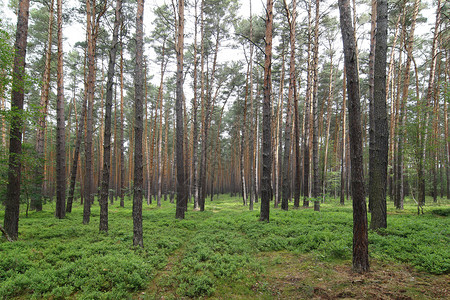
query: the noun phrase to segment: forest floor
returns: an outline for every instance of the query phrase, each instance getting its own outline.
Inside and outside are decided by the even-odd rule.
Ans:
[[[253,284],[248,286],[248,291],[243,292],[241,288],[236,291],[232,285],[220,288],[220,293],[214,293],[209,297],[200,297],[204,299],[398,299],[450,299],[450,275],[436,275],[418,271],[406,264],[392,263],[382,263],[377,260],[371,259],[371,271],[366,274],[358,274],[353,272],[351,268],[351,261],[331,262],[323,262],[310,255],[300,255],[283,251],[279,252],[267,252],[256,255],[263,265],[264,271]],[[178,294],[175,286],[169,286],[163,280],[167,279],[166,275],[172,271],[174,261],[178,261],[180,253],[176,253],[174,257],[169,258],[169,263],[151,282],[146,290],[138,293],[133,299],[174,299],[185,298]]]
[[[43,212],[21,213],[19,240],[11,243],[0,237],[0,299],[27,299],[31,298],[64,299],[314,299],[450,299],[450,201],[441,199],[437,203],[427,200],[423,215],[418,216],[414,203],[407,202],[403,211],[394,210],[392,203],[388,202],[388,228],[375,232],[369,232],[370,272],[362,275],[351,271],[352,223],[351,201],[340,207],[337,199],[330,198],[321,204],[321,212],[303,208],[286,211],[271,208],[270,223],[259,223],[259,205],[255,205],[255,211],[249,211],[239,198],[220,195],[219,199],[208,201],[204,212],[188,210],[185,220],[175,220],[175,205],[163,200],[162,208],[144,204],[143,213],[144,235],[144,249],[132,247],[132,235],[131,200],[126,201],[125,209],[111,204],[109,211],[109,234],[98,233],[99,208],[97,202],[93,205],[90,225],[82,225],[82,205],[76,204],[72,213],[63,220],[54,219],[54,203],[45,204]],[[0,219],[4,212],[1,208]]]

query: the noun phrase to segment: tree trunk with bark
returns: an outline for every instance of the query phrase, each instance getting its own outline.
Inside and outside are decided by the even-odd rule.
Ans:
[[[112,106],[113,93],[114,73],[118,43],[119,28],[121,23],[121,18],[122,0],[116,0],[115,16],[113,32],[113,37],[111,45],[107,75],[107,87],[105,105],[105,123],[103,153],[103,169],[100,200],[100,216],[99,231],[108,232],[108,201],[110,177],[111,149],[111,128]]]
[[[296,1],[293,1],[292,13],[291,13],[285,0],[283,0],[284,8],[286,13],[289,26],[290,48],[289,89],[287,107],[286,127],[285,134],[285,148],[283,164],[283,195],[281,208],[284,210],[288,210],[288,204],[291,193],[290,187],[291,183],[290,177],[291,155],[290,157],[291,149],[291,134],[292,130],[291,126],[293,117],[292,112],[292,104],[297,102],[296,95],[295,57],[295,43],[296,9]]]
[[[134,128],[135,135],[134,139],[135,143],[134,158],[134,174],[133,197],[133,245],[136,246],[143,247],[142,209],[143,193],[143,150],[142,146],[143,128],[143,96],[144,89],[143,66],[143,27],[144,5],[144,0],[138,0],[137,3],[136,28],[136,45],[135,68],[135,117]]]
[[[377,0],[371,0],[371,19],[370,42],[370,47],[368,67],[369,69],[368,79],[369,95],[369,149],[369,185],[368,194],[369,200],[368,204],[369,212],[372,212],[372,206],[376,191],[373,184],[373,174],[375,147],[375,135],[374,112],[373,114],[374,106],[374,71],[375,49],[375,44],[377,9]]]
[[[4,229],[12,240],[17,240],[18,236],[19,210],[20,203],[21,167],[22,141],[22,117],[24,97],[25,64],[26,58],[26,53],[28,30],[29,0],[20,0],[19,5],[17,19],[17,25],[15,45],[15,51],[13,73],[13,86],[15,87],[12,92],[11,109],[14,114],[10,124],[10,136],[9,157],[8,176],[7,193],[5,201]]]
[[[63,61],[62,28],[62,0],[57,0],[57,26],[58,52],[57,67],[57,135],[56,142],[57,156],[56,160],[57,176],[57,195],[55,216],[60,219],[65,218],[66,176],[66,166],[65,161],[66,157],[65,144],[65,123],[64,104]]]
[[[119,172],[118,188],[120,200],[120,207],[124,207],[124,201],[125,179],[125,164],[124,141],[124,97],[123,93],[124,87],[124,82],[123,49],[122,34],[121,30],[121,40],[120,45],[121,43],[120,64],[120,124],[122,124],[119,129],[119,155],[118,159],[119,161],[118,174]]]
[[[194,96],[192,102],[193,121],[192,126],[193,133],[192,136],[192,179],[194,198],[194,210],[199,210],[199,200],[198,165],[198,90],[198,50],[197,41],[198,15],[197,10],[198,0],[195,0],[195,8],[194,41],[194,60],[193,83],[193,90]]]
[[[318,142],[319,130],[318,93],[318,77],[319,49],[319,8],[320,0],[316,0],[315,17],[314,40],[314,47],[313,51],[314,55],[313,60],[313,97],[312,101],[313,107],[313,114],[312,112],[313,118],[313,187],[314,209],[316,211],[320,211],[320,202],[318,197],[320,196],[319,171],[319,147]]]
[[[312,50],[312,36],[311,7],[311,0],[308,0],[308,29],[307,58],[307,85],[306,89],[304,119],[303,158],[303,207],[309,207],[310,187],[310,134],[311,112],[311,103],[312,71],[311,72],[312,66],[311,56]]]
[[[254,130],[254,126],[250,126],[249,131],[249,148],[250,178],[249,189],[250,193],[249,210],[253,210],[254,204],[257,200],[256,176],[255,171],[255,166],[254,143],[255,139]],[[253,43],[250,43],[250,52],[249,63],[250,75],[249,92],[250,110],[249,119],[254,123],[255,110],[254,112],[253,81],[253,55],[254,47]],[[252,9],[252,0],[249,1],[250,7],[250,20],[249,18],[250,26],[250,32],[249,37],[252,42],[253,38],[253,32]]]
[[[183,75],[183,60],[184,38],[184,0],[178,0],[177,44],[176,51],[177,58],[176,103],[176,145],[177,167],[177,194],[176,217],[178,219],[184,219],[187,202],[187,194],[185,176],[184,140],[184,132],[183,109],[184,98],[183,87],[184,80]]]
[[[374,131],[373,156],[370,160],[373,160],[373,168],[370,187],[372,203],[371,212],[372,212],[370,229],[387,228],[387,223],[386,198],[387,190],[387,172],[389,145],[389,133],[387,117],[386,90],[386,74],[387,52],[388,6],[387,0],[377,0],[377,23],[375,47],[374,75],[373,120]]]
[[[91,3],[91,0],[86,1],[87,22],[86,26],[87,34],[87,62],[88,68],[87,81],[85,85],[87,96],[87,118],[86,125],[85,148],[85,166],[86,171],[84,188],[85,198],[83,213],[83,224],[88,224],[90,220],[90,209],[93,202],[94,189],[93,170],[93,111],[94,107],[95,85],[96,70],[95,65],[96,42],[99,26],[99,20],[106,10],[106,2],[102,9],[97,13],[97,7]]]
[[[31,197],[31,201],[30,206],[37,211],[42,211],[43,182],[44,178],[44,167],[45,162],[44,155],[45,133],[46,129],[46,118],[48,109],[49,93],[50,88],[51,62],[53,27],[53,21],[54,1],[50,1],[48,32],[47,49],[45,59],[45,68],[43,76],[43,83],[41,92],[40,105],[37,133],[36,134],[36,155],[38,159],[38,164],[35,170],[35,191]]]
[[[444,126],[445,146],[445,154],[446,168],[445,166],[446,172],[446,179],[447,184],[446,189],[446,193],[447,199],[450,199],[450,144],[449,133],[448,110],[448,106],[447,101],[444,101]],[[445,86],[445,92],[447,95],[448,91],[448,83],[450,79],[449,73],[450,71],[450,61],[448,56],[448,52],[447,50],[446,57],[446,70],[444,76],[445,82],[448,82]]]
[[[270,204],[270,200],[272,193],[271,183],[272,163],[272,147],[271,118],[272,120],[271,111],[271,74],[272,42],[273,14],[273,0],[267,0],[266,13],[265,50],[264,79],[264,84],[263,89],[264,93],[263,102],[263,145],[262,147],[263,165],[261,187],[261,204],[260,221],[269,222]]]
[[[340,20],[344,52],[344,60],[347,77],[347,88],[349,103],[348,109],[349,119],[350,152],[351,160],[351,182],[353,202],[353,270],[360,273],[369,272],[368,241],[367,209],[366,207],[364,185],[361,121],[358,68],[354,30],[351,19],[350,4],[348,0],[339,0]]]

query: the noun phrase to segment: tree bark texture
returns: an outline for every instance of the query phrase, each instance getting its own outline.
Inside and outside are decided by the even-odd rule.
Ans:
[[[85,180],[84,187],[85,199],[83,211],[83,224],[88,224],[90,220],[90,208],[93,201],[92,198],[93,181],[92,152],[93,130],[93,113],[95,81],[95,47],[94,26],[93,21],[95,14],[95,9],[93,13],[91,6],[91,0],[86,0],[87,23],[86,27],[87,33],[87,60],[88,70],[87,81],[85,85],[87,96],[87,117],[86,124],[85,147]]]
[[[108,232],[108,201],[110,177],[111,153],[111,128],[112,108],[113,92],[114,74],[118,41],[119,28],[121,23],[121,18],[122,0],[116,0],[115,16],[113,32],[113,37],[111,47],[109,54],[109,59],[107,75],[106,100],[105,101],[105,123],[103,153],[103,169],[100,199],[100,214],[99,231]]]
[[[377,0],[377,24],[375,48],[374,79],[374,89],[373,106],[374,130],[373,169],[371,186],[372,192],[372,204],[371,229],[386,228],[387,224],[386,198],[387,190],[387,172],[389,145],[389,133],[387,117],[386,92],[386,77],[387,51],[388,7],[387,0]]]
[[[374,109],[374,71],[375,49],[375,44],[377,8],[377,0],[371,0],[371,19],[370,42],[370,47],[368,67],[369,69],[368,77],[369,97],[369,163],[369,182],[368,193],[369,201],[368,206],[369,208],[369,212],[372,212],[373,199],[375,195],[376,191],[375,187],[373,184],[373,175],[375,147],[375,128],[373,111]]]
[[[313,75],[311,70],[312,68],[311,54],[312,52],[312,37],[311,10],[311,0],[308,0],[308,25],[307,64],[307,83],[305,101],[304,123],[303,156],[303,207],[309,207],[310,187],[310,134],[311,112],[310,114],[311,106],[311,91],[312,83],[311,85]]]
[[[285,0],[284,1],[284,9],[285,9],[289,26],[290,53],[289,74],[289,88],[287,108],[285,139],[285,149],[283,163],[283,192],[281,209],[288,210],[288,204],[291,193],[290,187],[291,185],[290,175],[291,157],[290,155],[291,151],[291,146],[292,119],[297,117],[293,116],[292,107],[292,103],[296,104],[296,87],[295,64],[295,37],[296,15],[296,1],[293,1],[292,13],[291,13]],[[297,124],[294,120],[294,126]],[[296,177],[294,173],[294,179]]]
[[[134,174],[133,197],[133,207],[132,211],[133,221],[133,245],[136,246],[143,247],[142,209],[143,193],[143,155],[142,150],[143,126],[143,89],[144,85],[143,70],[143,26],[144,4],[144,0],[138,0],[137,4],[136,27],[136,45],[135,68],[135,116],[134,129],[135,135],[134,140],[135,144],[134,151]]]
[[[261,183],[261,202],[260,221],[269,222],[270,202],[272,191],[271,183],[272,163],[272,147],[271,118],[272,120],[271,111],[271,69],[272,47],[272,37],[273,15],[273,0],[267,0],[266,13],[265,50],[264,79],[264,84],[263,89],[264,93],[263,98],[263,143],[262,147],[263,165]]]
[[[57,0],[57,30],[58,48],[57,71],[57,124],[56,147],[56,166],[57,170],[56,174],[57,184],[56,188],[57,192],[56,207],[55,216],[60,219],[65,218],[66,177],[66,165],[65,161],[66,157],[65,144],[65,125],[64,102],[63,61],[62,28],[62,0]]]
[[[8,176],[7,193],[5,201],[4,229],[12,240],[17,240],[18,236],[20,196],[21,174],[22,135],[22,117],[24,97],[24,87],[25,65],[28,30],[29,0],[20,0],[19,5],[17,19],[17,26],[15,44],[15,51],[13,73],[13,87],[11,105],[11,110],[14,114],[10,126],[10,138],[9,155]]]
[[[361,130],[361,119],[358,68],[354,30],[351,19],[350,4],[348,0],[339,0],[340,20],[340,25],[342,34],[344,53],[344,60],[347,77],[347,89],[349,104],[348,110],[349,116],[350,158],[351,156],[351,185],[353,201],[353,271],[361,273],[369,271],[367,211],[365,197],[363,167],[362,135]]]
[[[183,109],[184,98],[183,85],[184,81],[183,74],[183,60],[184,38],[184,0],[178,0],[178,13],[177,46],[176,52],[177,56],[176,99],[176,137],[177,177],[177,193],[176,216],[177,219],[184,219],[187,202],[187,195],[185,175],[184,141],[184,132]]]
[[[44,155],[45,133],[46,127],[46,119],[48,108],[51,68],[52,39],[53,35],[53,21],[54,1],[50,1],[48,32],[47,49],[45,59],[45,68],[43,76],[43,83],[41,93],[40,106],[37,132],[36,135],[36,155],[39,161],[35,171],[35,191],[31,197],[31,208],[41,212],[42,208],[43,180],[44,178],[44,166],[45,162]]]
[[[319,84],[318,80],[319,47],[319,8],[320,0],[316,0],[315,15],[314,41],[313,58],[313,97],[312,101],[313,119],[313,186],[314,210],[319,212],[320,208],[320,202],[318,197],[320,196],[319,171],[319,144],[318,140],[319,134],[319,129],[318,92],[318,88]]]

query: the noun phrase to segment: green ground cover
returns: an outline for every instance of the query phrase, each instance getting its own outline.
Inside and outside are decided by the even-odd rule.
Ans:
[[[284,263],[298,261],[294,268],[299,271],[316,266],[351,266],[352,240],[352,213],[350,201],[343,207],[338,205],[338,199],[329,199],[321,205],[321,212],[315,212],[311,209],[288,210],[271,209],[271,223],[258,222],[259,205],[253,212],[242,206],[240,199],[221,195],[217,201],[207,203],[205,212],[188,210],[185,220],[175,220],[175,205],[164,201],[161,208],[144,205],[143,216],[145,249],[132,248],[132,233],[131,200],[126,201],[126,208],[121,208],[115,203],[109,210],[109,234],[98,233],[99,209],[97,202],[92,208],[91,224],[82,226],[82,208],[78,203],[64,221],[53,217],[54,204],[45,204],[43,213],[30,212],[28,219],[22,214],[19,224],[19,240],[12,243],[0,238],[0,298],[103,299],[205,297],[221,298],[225,295],[239,295],[234,298],[252,298],[256,296],[269,299],[278,293],[271,289],[267,278],[284,268]],[[414,203],[406,203],[404,211],[396,211],[389,202],[388,229],[369,233],[370,256],[375,265],[382,261],[387,266],[401,263],[427,276],[439,275],[447,278],[450,271],[450,221],[448,217],[450,210],[450,202],[443,200],[435,205],[428,200],[424,215],[417,216]],[[322,267],[322,273],[328,272],[329,267]],[[2,221],[4,212],[2,207],[0,214]]]

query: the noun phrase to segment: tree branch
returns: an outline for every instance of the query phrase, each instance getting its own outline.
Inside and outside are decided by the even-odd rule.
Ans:
[[[12,240],[10,237],[3,227],[0,225],[0,231],[4,234],[6,238],[9,242],[13,242],[13,238]]]

